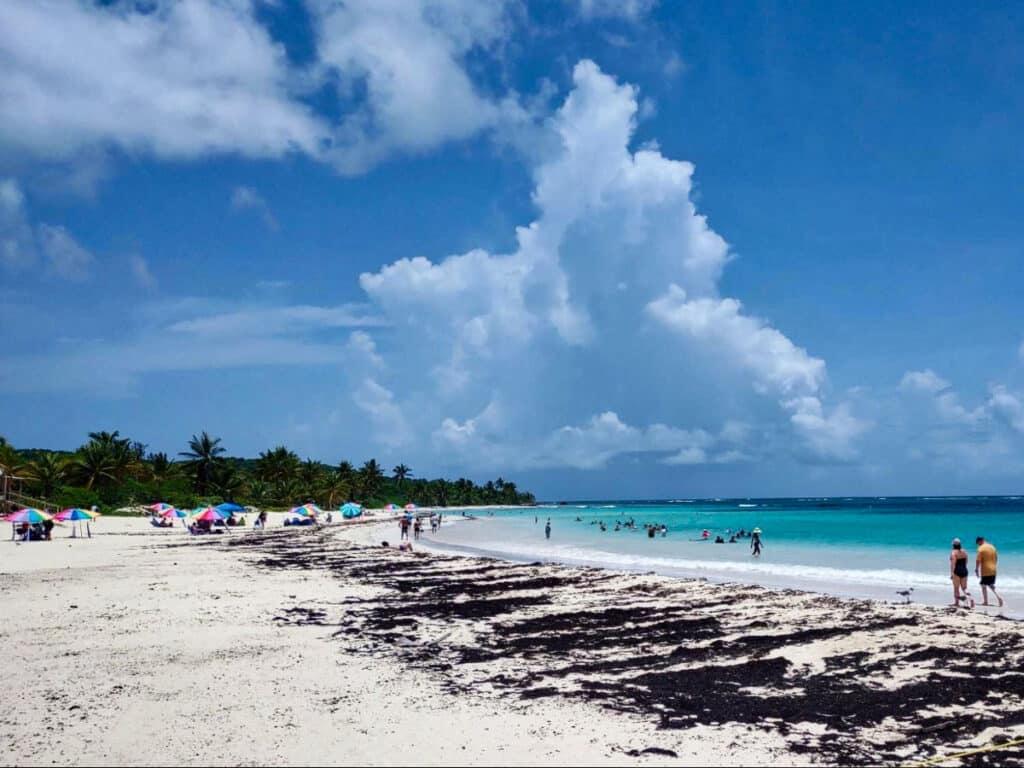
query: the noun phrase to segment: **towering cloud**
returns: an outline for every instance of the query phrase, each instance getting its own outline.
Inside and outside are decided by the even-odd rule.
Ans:
[[[719,279],[730,257],[728,245],[697,211],[691,197],[693,166],[650,149],[630,149],[638,107],[636,90],[601,72],[593,62],[581,61],[573,72],[573,89],[547,126],[558,148],[535,171],[536,220],[516,230],[517,249],[505,255],[476,250],[434,262],[422,257],[401,260],[360,278],[364,290],[400,331],[381,340],[381,353],[410,391],[392,401],[439,445],[467,460],[537,466],[596,467],[621,454],[653,452],[676,464],[742,460],[749,457],[738,437],[756,433],[723,426],[736,411],[787,431],[796,455],[811,461],[849,461],[856,458],[855,439],[868,428],[846,405],[825,406],[826,366],[765,321],[745,313],[739,301],[718,295]]]

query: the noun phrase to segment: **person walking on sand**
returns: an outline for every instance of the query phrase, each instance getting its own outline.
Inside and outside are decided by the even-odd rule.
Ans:
[[[960,539],[956,538],[952,542],[952,550],[950,556],[950,575],[953,585],[954,601],[950,607],[959,607],[961,600],[969,601],[969,607],[974,608],[975,602],[968,592],[968,555],[963,549]]]
[[[402,517],[399,522],[400,532],[400,541],[409,539],[409,521],[407,517]]]
[[[988,591],[991,590],[998,602],[998,607],[1003,607],[1004,601],[995,588],[997,564],[997,553],[996,548],[981,536],[976,537],[977,551],[975,573],[980,579],[983,601],[981,605],[985,606],[989,605],[988,598]]]
[[[546,539],[550,539],[551,533],[551,523],[550,518],[548,518],[545,527],[545,533]]]
[[[756,529],[752,532],[751,541],[751,547],[753,556],[758,557],[760,556],[762,549],[762,543],[760,533],[760,529]]]

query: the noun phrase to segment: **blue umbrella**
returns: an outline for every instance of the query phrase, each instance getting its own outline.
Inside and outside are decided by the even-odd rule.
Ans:
[[[342,506],[341,511],[342,517],[348,519],[358,517],[362,515],[362,510],[361,506],[355,503],[349,502]]]
[[[244,511],[244,507],[232,502],[225,502],[216,506],[216,509],[222,512],[230,514],[230,513]]]

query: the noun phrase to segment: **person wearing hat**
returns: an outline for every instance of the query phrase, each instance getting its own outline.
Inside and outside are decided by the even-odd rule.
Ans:
[[[756,528],[752,531],[751,540],[751,547],[753,556],[760,556],[762,549],[761,532],[760,528]]]
[[[998,602],[998,607],[1003,607],[1004,601],[995,589],[997,558],[996,548],[981,536],[977,536],[976,540],[977,548],[977,554],[975,572],[980,579],[984,607],[988,605],[988,591],[991,590]]]
[[[960,538],[954,538],[952,542],[952,550],[950,556],[950,575],[953,585],[954,602],[950,606],[959,608],[961,600],[969,601],[969,607],[974,608],[975,602],[968,592],[967,582],[968,576],[968,556],[961,543]]]

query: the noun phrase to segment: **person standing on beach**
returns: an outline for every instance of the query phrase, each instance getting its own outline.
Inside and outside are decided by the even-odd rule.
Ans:
[[[751,541],[751,547],[753,556],[758,557],[760,556],[762,549],[762,543],[759,530],[755,530],[752,534]]]
[[[969,607],[973,609],[975,602],[968,592],[968,579],[968,556],[962,547],[960,539],[956,538],[952,541],[952,550],[950,556],[950,573],[953,586],[954,601],[950,606],[959,607],[962,599],[969,601]]]
[[[988,606],[988,591],[991,590],[998,602],[998,607],[1003,607],[1004,601],[995,589],[997,562],[997,553],[996,548],[981,536],[976,537],[977,551],[975,573],[980,579],[983,601],[982,605]]]
[[[399,522],[400,532],[400,541],[409,539],[409,521],[407,517],[402,517]]]
[[[546,539],[550,539],[551,531],[551,523],[550,518],[548,518],[545,527],[545,533]]]

